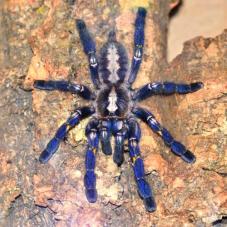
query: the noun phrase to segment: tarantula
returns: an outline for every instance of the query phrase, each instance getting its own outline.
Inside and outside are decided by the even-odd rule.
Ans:
[[[84,51],[88,58],[91,78],[96,91],[94,92],[84,85],[75,84],[65,81],[52,81],[36,80],[33,87],[44,90],[57,90],[65,92],[69,92],[77,94],[83,98],[93,102],[89,106],[78,108],[74,112],[67,120],[64,124],[62,124],[39,157],[40,163],[47,163],[57,150],[61,141],[65,138],[69,130],[79,123],[82,119],[93,116],[86,127],[87,147],[85,158],[86,173],[84,179],[84,183],[87,200],[91,203],[96,202],[97,198],[95,167],[97,150],[100,142],[102,150],[105,155],[112,155],[111,140],[111,135],[114,135],[115,143],[113,154],[113,160],[119,166],[124,162],[124,140],[128,139],[129,154],[131,158],[133,168],[139,196],[143,199],[147,211],[152,212],[156,210],[156,205],[151,188],[145,179],[145,173],[143,161],[140,152],[139,143],[141,135],[140,127],[136,119],[136,117],[147,123],[152,130],[159,135],[170,148],[173,153],[179,156],[185,161],[189,163],[195,162],[195,156],[183,145],[174,139],[171,135],[155,118],[152,113],[145,109],[138,107],[137,103],[153,95],[187,94],[198,90],[203,87],[203,82],[198,82],[187,84],[176,84],[172,82],[162,82],[150,83],[134,91],[131,87],[137,76],[142,60],[144,41],[144,32],[146,12],[145,8],[139,8],[137,14],[135,22],[134,43],[134,53],[131,64],[130,71],[128,65],[128,59],[126,50],[122,44],[116,40],[116,35],[114,30],[109,33],[108,40],[103,46],[100,51],[99,57],[97,59],[95,43],[89,33],[83,20],[76,20],[76,25]]]

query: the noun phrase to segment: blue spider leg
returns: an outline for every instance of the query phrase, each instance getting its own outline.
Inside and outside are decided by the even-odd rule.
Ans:
[[[171,82],[158,82],[156,83],[151,83],[147,84],[141,88],[136,91],[133,96],[133,98],[134,100],[141,101],[153,95],[171,95],[176,93],[177,94],[185,94],[195,92],[202,88],[203,87],[203,83],[201,82],[197,82],[189,84],[178,84]]]
[[[170,133],[163,127],[157,121],[153,115],[153,114],[146,110],[142,108],[137,107],[132,110],[132,111],[135,115],[149,125],[150,128],[156,133],[161,136],[167,146],[170,147],[172,152],[177,155],[181,157],[185,162],[190,163],[194,163],[196,159],[192,152],[186,149],[186,147],[182,144],[174,139]]]
[[[149,212],[152,212],[156,210],[156,204],[153,195],[151,187],[145,179],[145,175],[144,164],[142,159],[140,153],[139,143],[141,135],[141,131],[139,125],[134,118],[129,118],[127,122],[128,126],[128,138],[129,154],[131,158],[136,182],[138,188],[138,192],[140,196],[143,200],[146,208]]]
[[[117,132],[115,136],[115,144],[113,158],[114,162],[119,166],[123,163],[124,159],[124,144],[125,136],[123,131],[122,130],[118,132]]]
[[[88,145],[85,158],[86,174],[85,172],[84,180],[85,192],[87,199],[90,203],[92,203],[96,202],[97,198],[96,181],[96,176],[94,171],[96,162],[96,160],[95,156],[98,149],[99,139],[98,130],[97,126],[98,128],[99,121],[95,118],[88,123],[88,124],[86,128],[86,133]]]
[[[113,158],[114,162],[119,166],[123,163],[124,159],[124,141],[126,136],[127,130],[123,121],[121,120],[113,120],[112,123],[112,132],[114,136],[115,142]]]
[[[89,88],[83,85],[75,84],[65,81],[56,81],[48,80],[50,81],[40,80],[35,80],[34,83],[34,87],[38,89],[45,90],[57,90],[65,92],[69,92],[80,95],[83,98],[87,100],[91,100],[95,99],[95,97],[94,93],[91,92]]]
[[[41,154],[39,158],[39,161],[42,163],[47,163],[51,157],[52,157],[59,147],[60,143],[65,137],[70,129],[72,128],[79,123],[79,121],[93,114],[95,111],[93,107],[83,107],[76,110],[75,111],[67,120],[66,122],[61,125],[55,134],[55,136],[49,142],[44,150]]]
[[[130,85],[135,81],[137,74],[139,70],[142,59],[144,42],[144,29],[145,25],[146,9],[145,9],[141,7],[138,10],[135,22],[134,42],[134,54],[131,65],[131,69],[130,74],[128,80],[129,85]]]
[[[102,120],[100,124],[99,132],[100,136],[101,145],[103,153],[107,155],[111,155],[112,154],[111,141],[110,143],[111,135],[111,121],[109,120]]]
[[[98,89],[100,85],[100,81],[98,73],[98,63],[96,55],[96,47],[95,43],[89,33],[87,29],[86,25],[83,20],[78,19],[76,22],[77,29],[79,33],[80,39],[83,46],[84,51],[88,58],[90,71],[92,81],[96,88]]]

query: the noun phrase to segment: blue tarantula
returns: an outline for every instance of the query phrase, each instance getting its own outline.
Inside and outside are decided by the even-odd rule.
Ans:
[[[195,162],[195,156],[183,145],[174,139],[166,129],[160,125],[151,112],[138,106],[137,103],[153,95],[158,95],[185,94],[195,92],[204,86],[201,82],[197,82],[189,84],[176,84],[172,82],[162,82],[150,83],[136,90],[132,90],[131,86],[135,80],[142,60],[144,41],[144,32],[146,12],[145,8],[139,8],[137,14],[135,22],[134,45],[134,55],[132,59],[130,71],[128,68],[128,59],[126,51],[123,45],[116,40],[116,36],[114,31],[110,32],[107,42],[102,46],[98,59],[96,56],[96,49],[95,44],[88,31],[83,20],[76,20],[76,25],[83,47],[84,51],[88,58],[91,78],[96,90],[94,93],[88,87],[64,81],[52,81],[36,80],[33,87],[44,90],[56,90],[78,94],[83,98],[93,102],[90,106],[83,107],[76,109],[64,124],[62,124],[39,157],[40,163],[47,163],[57,150],[61,141],[65,138],[69,130],[79,123],[83,119],[94,115],[86,127],[87,147],[85,158],[86,173],[84,179],[84,183],[87,200],[91,203],[96,202],[97,198],[95,169],[96,155],[100,141],[102,150],[105,155],[112,155],[111,140],[111,135],[114,136],[115,143],[113,155],[114,162],[119,166],[124,162],[124,140],[128,139],[129,154],[131,158],[139,195],[143,200],[147,211],[152,212],[156,210],[156,205],[151,188],[145,179],[145,173],[143,161],[140,152],[139,143],[141,135],[140,127],[136,119],[136,117],[147,123],[152,130],[159,135],[170,148],[173,153],[179,156],[185,161],[189,163]]]

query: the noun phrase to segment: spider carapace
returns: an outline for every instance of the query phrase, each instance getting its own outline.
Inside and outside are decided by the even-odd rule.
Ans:
[[[52,81],[36,80],[33,87],[44,90],[58,90],[66,92],[76,93],[86,100],[91,101],[90,105],[76,109],[72,115],[62,124],[39,157],[40,163],[46,163],[53,155],[57,150],[61,141],[65,138],[69,130],[71,129],[86,117],[91,117],[85,131],[87,139],[87,147],[85,155],[85,165],[86,171],[84,179],[85,192],[88,201],[92,203],[97,201],[96,180],[95,168],[96,162],[96,156],[100,142],[103,153],[107,155],[113,154],[113,160],[119,167],[124,160],[124,140],[128,141],[129,154],[131,158],[135,179],[140,197],[143,199],[147,211],[152,212],[156,210],[156,205],[151,188],[145,178],[145,173],[143,161],[140,152],[139,143],[141,135],[141,130],[136,118],[138,118],[147,123],[150,128],[161,137],[174,154],[180,157],[185,161],[189,163],[195,162],[195,156],[183,145],[174,139],[171,135],[155,118],[152,113],[145,109],[138,106],[138,102],[155,95],[185,94],[195,92],[204,86],[201,82],[197,82],[189,84],[169,82],[156,82],[147,84],[140,88],[133,90],[131,86],[135,80],[139,70],[143,54],[146,11],[144,8],[139,8],[137,14],[135,22],[134,43],[134,53],[129,68],[127,53],[123,45],[117,41],[115,31],[110,31],[107,42],[101,48],[98,58],[96,55],[96,49],[95,44],[83,20],[76,20],[76,25],[84,51],[87,56],[89,64],[91,79],[95,88],[94,92],[84,85],[77,84],[66,81]],[[112,152],[111,137],[114,136],[114,148]]]

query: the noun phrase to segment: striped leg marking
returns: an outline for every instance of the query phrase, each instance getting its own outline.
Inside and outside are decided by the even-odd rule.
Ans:
[[[174,139],[170,133],[165,128],[160,125],[152,114],[148,111],[142,108],[141,108],[138,107],[133,109],[133,113],[139,118],[149,125],[150,128],[156,133],[161,136],[164,141],[166,145],[170,147],[172,152],[177,155],[181,157],[184,161],[190,163],[194,163],[196,159],[192,152],[186,149],[186,147],[182,144]]]
[[[143,161],[140,154],[139,141],[140,141],[141,133],[139,125],[133,118],[132,118],[128,120],[128,125],[129,129],[128,136],[129,152],[132,162],[132,164],[136,181],[137,182],[138,192],[140,196],[143,200],[147,211],[152,212],[156,210],[156,204],[153,195],[151,187],[145,179],[145,174]]]
[[[189,84],[177,84],[170,82],[166,82],[160,83],[162,82],[158,82],[156,83],[150,83],[144,86],[136,91],[133,97],[134,100],[141,101],[153,95],[166,95],[179,94],[183,94],[192,93],[197,91],[203,87],[203,83],[201,82],[197,82]]]
[[[84,177],[85,195],[86,193],[87,200],[91,203],[92,203],[96,202],[97,198],[96,181],[96,176],[94,171],[95,169],[96,160],[95,156],[98,148],[98,145],[99,141],[97,128],[99,123],[97,119],[92,119],[88,124],[86,128],[86,133],[88,145],[86,153],[85,160],[86,173]]]
[[[70,116],[66,122],[60,126],[60,127],[57,131],[53,139],[51,139],[44,150],[41,154],[39,158],[39,161],[42,163],[47,163],[57,150],[58,150],[60,143],[65,137],[70,129],[71,129],[76,125],[78,124],[80,120],[89,116],[93,114],[94,113],[94,109],[89,107],[84,107],[77,109],[72,116]]]

